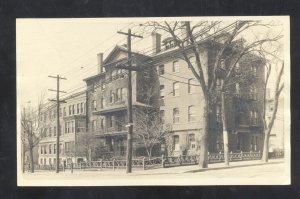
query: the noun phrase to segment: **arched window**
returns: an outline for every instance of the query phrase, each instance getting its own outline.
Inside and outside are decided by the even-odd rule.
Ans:
[[[179,82],[174,82],[173,85],[173,96],[179,96]]]
[[[174,61],[173,64],[173,72],[179,72],[179,62],[178,61]]]
[[[189,106],[188,109],[188,120],[189,122],[196,121],[196,111],[195,106],[191,105],[193,106]]]

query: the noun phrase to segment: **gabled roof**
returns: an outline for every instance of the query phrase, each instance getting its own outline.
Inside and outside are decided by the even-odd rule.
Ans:
[[[128,53],[128,51],[127,47],[118,45],[117,44],[114,48],[108,55],[105,59],[103,63],[105,64],[103,65],[109,64],[111,59],[115,56],[117,55],[117,53],[121,51],[121,52],[125,52]],[[142,54],[134,51],[132,51],[132,55],[137,55],[145,57],[149,57],[147,56]]]

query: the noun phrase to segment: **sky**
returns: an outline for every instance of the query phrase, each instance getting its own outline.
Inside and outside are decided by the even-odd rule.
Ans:
[[[81,79],[97,74],[97,53],[104,52],[104,59],[116,44],[121,45],[126,44],[126,36],[121,34],[117,34],[117,31],[123,31],[127,32],[127,28],[131,28],[133,33],[142,34],[143,27],[139,26],[144,19],[140,19],[136,21],[125,19],[99,19],[94,18],[78,19],[70,19],[17,19],[16,31],[17,67],[17,96],[19,105],[29,102],[33,105],[37,103],[39,95],[44,92],[46,96],[45,100],[56,97],[56,92],[47,91],[50,89],[56,89],[56,79],[47,77],[50,75],[54,76],[59,75],[68,79],[66,80],[61,80],[60,89],[69,93],[79,88],[83,89],[85,84]],[[151,39],[150,34],[143,33],[144,39],[133,38],[132,43],[132,48],[138,51],[149,51],[151,48]]]

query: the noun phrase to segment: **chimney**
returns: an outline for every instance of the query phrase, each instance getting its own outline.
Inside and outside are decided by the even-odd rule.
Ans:
[[[99,53],[97,54],[98,60],[98,74],[103,73],[104,72],[103,63],[103,53]]]
[[[154,32],[151,33],[152,38],[153,54],[156,54],[160,52],[161,50],[161,34]]]

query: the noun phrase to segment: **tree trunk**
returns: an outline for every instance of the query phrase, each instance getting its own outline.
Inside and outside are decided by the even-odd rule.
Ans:
[[[268,162],[268,150],[269,152],[268,148],[269,146],[269,142],[270,132],[268,128],[266,131],[265,129],[264,136],[264,141],[263,150],[262,159],[260,159],[264,162]]]
[[[203,123],[203,133],[202,137],[200,141],[200,146],[197,147],[200,147],[200,151],[199,164],[200,168],[207,168],[208,166],[208,160],[207,162],[208,156],[207,141],[208,137],[209,125],[209,116],[210,104],[208,99],[206,97],[205,102],[204,108]]]
[[[30,168],[30,172],[33,173],[34,173],[34,167],[33,152],[33,147],[31,147],[29,148],[30,158],[30,163],[31,161]]]
[[[221,116],[222,120],[223,131],[223,135],[224,151],[224,162],[226,167],[229,167],[229,152],[228,139],[228,135],[226,119],[225,104],[225,95],[223,91],[221,94],[221,100],[222,112]]]

